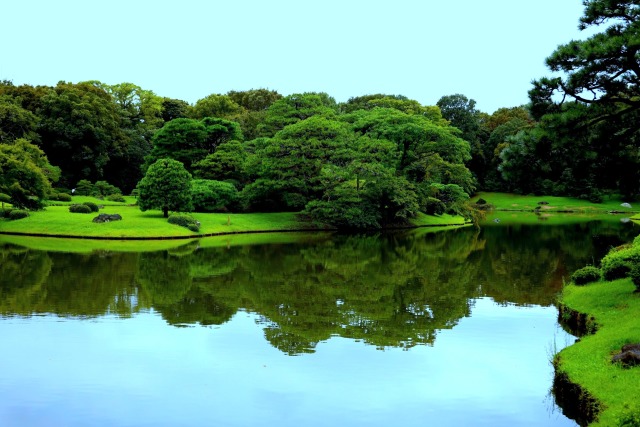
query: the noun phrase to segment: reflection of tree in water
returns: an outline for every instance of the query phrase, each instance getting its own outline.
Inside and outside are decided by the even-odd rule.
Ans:
[[[196,323],[208,325],[226,323],[239,309],[257,313],[268,341],[286,354],[313,352],[317,344],[335,335],[361,340],[377,347],[408,347],[433,343],[439,330],[453,327],[463,317],[469,315],[474,297],[488,296],[501,303],[551,305],[563,280],[574,270],[603,255],[610,245],[631,240],[636,231],[624,231],[620,238],[620,225],[595,223],[576,226],[489,226],[479,230],[467,228],[437,233],[419,231],[361,236],[337,236],[318,242],[263,245],[202,249],[196,241],[168,251],[137,254],[96,253],[89,255],[53,254],[3,247],[0,283],[2,313],[50,312],[68,315],[97,315],[107,312],[128,316],[142,308],[153,306],[170,324],[181,325]]]
[[[52,262],[46,252],[36,251],[10,245],[5,245],[0,248],[0,313],[7,315],[15,314],[28,315],[32,313],[34,305],[38,305],[43,297],[42,285],[51,271]]]
[[[112,313],[127,317],[137,310],[138,301],[135,297],[136,289],[131,280],[135,267],[135,257],[130,254],[100,253],[86,255],[51,253],[29,250],[24,250],[18,255],[12,255],[3,248],[0,270],[0,280],[2,291],[1,307],[3,313],[11,313],[25,315],[36,313],[52,313],[63,316],[95,316]]]

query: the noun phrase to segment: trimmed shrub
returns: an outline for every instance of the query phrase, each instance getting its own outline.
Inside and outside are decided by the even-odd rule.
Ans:
[[[93,194],[94,192],[94,185],[89,181],[85,179],[83,179],[78,182],[76,186],[74,194],[77,195],[88,196]]]
[[[50,200],[66,202],[68,202],[72,201],[72,199],[71,195],[64,193],[55,193],[51,195]]]
[[[233,210],[239,198],[237,190],[232,184],[226,182],[211,180],[197,179],[191,181],[191,191],[193,204],[195,212],[207,212],[226,211]]]
[[[487,204],[487,202],[485,199],[481,198],[480,198],[476,201],[476,205],[483,205]]]
[[[99,211],[99,207],[96,203],[90,202],[84,202],[83,205],[87,206],[90,208],[91,212],[97,212]]]
[[[28,217],[29,215],[28,211],[16,209],[15,210],[11,210],[9,214],[8,213],[8,218],[11,220],[16,220]]]
[[[198,232],[200,227],[200,222],[196,220],[192,216],[185,214],[173,214],[169,216],[168,221],[169,223],[181,226],[189,229],[194,232]]]
[[[591,266],[587,266],[576,271],[572,274],[571,278],[574,284],[578,285],[582,285],[600,280],[601,276],[601,272],[597,267]]]
[[[97,181],[94,185],[94,189],[93,194],[99,197],[103,198],[109,195],[116,194],[120,194],[123,192],[117,187],[112,185],[105,181]]]
[[[84,213],[88,214],[92,212],[91,208],[85,204],[74,204],[69,207],[69,211],[72,213]]]
[[[609,281],[624,278],[628,276],[633,264],[640,263],[640,246],[636,245],[634,240],[634,245],[627,245],[619,249],[610,251],[601,261],[601,269],[603,279]]]
[[[107,196],[106,195],[106,200],[114,202],[120,202],[124,203],[126,201],[123,196],[122,194],[115,193]]]

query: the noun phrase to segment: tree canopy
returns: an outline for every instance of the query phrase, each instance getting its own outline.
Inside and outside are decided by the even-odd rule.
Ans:
[[[138,204],[141,210],[157,209],[162,210],[164,217],[168,217],[168,211],[189,211],[192,207],[191,184],[191,175],[184,167],[182,163],[176,160],[165,158],[157,161],[149,167],[145,175],[138,184],[137,188],[139,193],[138,198]]]

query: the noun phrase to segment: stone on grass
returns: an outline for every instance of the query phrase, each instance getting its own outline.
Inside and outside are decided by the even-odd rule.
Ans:
[[[98,223],[104,223],[114,221],[122,220],[122,219],[121,215],[117,214],[108,214],[102,213],[93,219],[93,222]]]
[[[634,344],[628,344],[623,346],[620,353],[617,354],[612,357],[612,363],[620,362],[623,367],[631,367],[635,366],[640,365],[640,343],[636,343]]]
[[[632,208],[631,204],[627,203],[622,203],[620,206],[627,208]]]

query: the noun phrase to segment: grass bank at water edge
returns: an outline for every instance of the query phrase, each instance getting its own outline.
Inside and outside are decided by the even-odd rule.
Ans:
[[[611,362],[612,355],[620,352],[622,345],[640,342],[640,293],[634,292],[635,288],[631,280],[627,278],[609,282],[597,282],[582,286],[569,285],[564,288],[560,302],[562,307],[571,309],[562,311],[567,313],[571,310],[585,314],[587,318],[593,318],[595,333],[581,337],[578,342],[562,350],[555,358],[556,371],[557,375],[563,375],[593,398],[598,411],[597,418],[591,425],[604,427],[627,426],[640,426],[640,367],[626,368]]]

